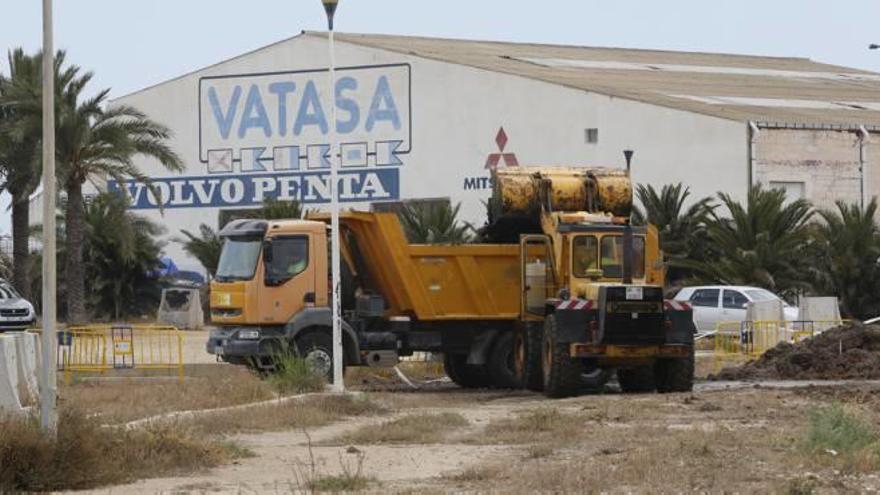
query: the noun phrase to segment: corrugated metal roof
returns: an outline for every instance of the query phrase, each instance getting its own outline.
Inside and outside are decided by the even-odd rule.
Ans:
[[[386,35],[336,33],[339,41],[539,80],[572,88],[733,120],[823,126],[880,126],[880,74],[816,62],[809,59],[688,52],[493,42]],[[325,33],[307,32],[311,36],[325,36]]]

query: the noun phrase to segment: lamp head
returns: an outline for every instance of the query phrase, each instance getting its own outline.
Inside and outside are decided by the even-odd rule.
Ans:
[[[338,5],[338,0],[321,0],[328,18],[328,28],[331,32],[333,29],[333,25],[334,15]]]

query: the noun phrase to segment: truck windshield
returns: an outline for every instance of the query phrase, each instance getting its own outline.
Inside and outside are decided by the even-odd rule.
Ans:
[[[601,268],[605,278],[623,278],[623,236],[614,236],[604,236],[601,240]],[[643,278],[645,275],[645,242],[644,237],[638,236],[633,236],[633,261],[632,274],[633,278]]]
[[[260,237],[230,237],[225,240],[219,261],[216,276],[217,281],[248,280],[254,278],[257,262],[261,251],[262,241]]]

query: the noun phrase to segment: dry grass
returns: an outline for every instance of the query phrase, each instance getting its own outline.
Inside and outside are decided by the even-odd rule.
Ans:
[[[516,417],[496,420],[490,422],[481,434],[472,436],[469,442],[488,445],[493,444],[516,444],[537,442],[551,442],[566,443],[570,439],[575,439],[580,436],[586,422],[585,418],[581,415],[564,413],[555,408],[543,407],[520,412]]]
[[[410,388],[397,374],[393,368],[352,367],[346,370],[345,380],[347,387],[359,390],[375,391],[380,390],[405,390]],[[402,361],[397,366],[414,384],[421,385],[445,378],[442,362],[428,361]]]
[[[207,416],[183,420],[182,423],[192,428],[206,433],[221,432],[225,435],[266,431],[280,431],[289,429],[312,428],[324,426],[344,418],[386,414],[388,410],[363,396],[347,395],[323,395],[304,399],[300,401],[289,401],[277,404],[270,404],[251,408],[213,413]]]
[[[433,414],[416,414],[407,416],[375,426],[367,426],[354,432],[343,435],[327,443],[336,445],[345,444],[365,445],[372,444],[427,444],[438,443],[444,440],[449,433],[468,426],[468,422],[461,414],[445,412]]]
[[[656,492],[809,493],[813,490],[863,492],[872,481],[863,475],[877,472],[880,451],[872,450],[875,444],[865,428],[869,421],[877,425],[880,414],[863,408],[848,419],[835,412],[821,421],[808,419],[817,402],[803,399],[800,392],[757,389],[689,395],[611,396],[587,397],[562,402],[557,408],[540,408],[522,411],[513,417],[491,421],[481,436],[472,435],[479,444],[527,444],[521,454],[502,464],[490,459],[448,478],[459,490],[513,493],[571,493],[584,492],[631,493]],[[811,430],[821,445],[851,445],[856,456],[832,455],[821,449],[803,450]],[[859,394],[858,399],[874,405],[873,396]]]
[[[174,379],[158,379],[152,380],[122,377],[118,379],[100,379],[76,382],[70,385],[60,385],[59,402],[68,408],[86,411],[108,424],[120,423],[173,411],[209,409],[248,403],[270,399],[274,394],[271,386],[243,367],[227,365],[205,365],[189,369],[186,379],[181,383]]]
[[[60,416],[57,438],[42,436],[35,418],[0,418],[0,492],[84,489],[169,473],[186,472],[217,465],[237,456],[248,455],[243,449],[228,442],[206,437],[179,425],[155,425],[144,429],[130,430],[103,428],[95,421],[74,410],[63,410]]]
[[[471,466],[460,472],[446,476],[445,478],[455,483],[469,483],[489,481],[500,474],[502,470],[501,468],[495,465],[485,465],[481,466]]]

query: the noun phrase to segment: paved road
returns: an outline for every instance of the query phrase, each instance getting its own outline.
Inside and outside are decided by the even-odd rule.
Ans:
[[[215,356],[206,352],[205,347],[209,334],[208,330],[188,330],[184,332],[184,360],[185,364],[208,364],[216,362]]]

